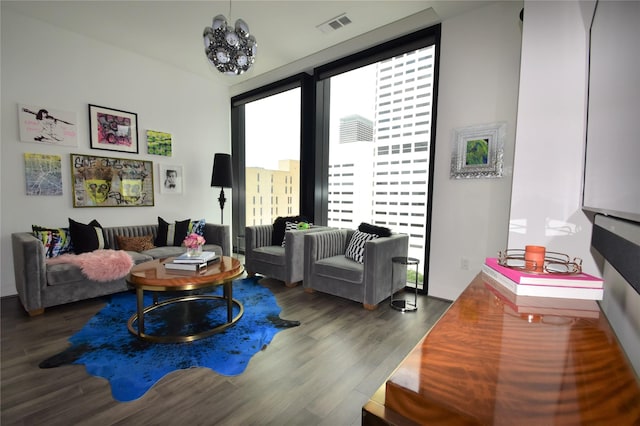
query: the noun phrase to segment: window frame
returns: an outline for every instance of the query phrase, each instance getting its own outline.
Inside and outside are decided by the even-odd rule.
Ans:
[[[434,44],[434,53],[432,105],[430,124],[430,133],[428,179],[428,191],[427,195],[425,245],[423,272],[424,278],[421,292],[428,293],[428,281],[432,209],[432,200],[436,143],[435,139],[436,133],[441,41],[441,24],[436,24],[335,60],[314,68],[313,75],[301,73],[244,93],[231,98],[232,161],[236,182],[232,196],[233,210],[236,218],[233,222],[232,234],[235,242],[244,236],[245,208],[244,144],[245,140],[244,128],[245,122],[244,105],[251,102],[297,87],[301,87],[300,129],[300,214],[312,220],[317,224],[327,224],[329,160],[329,81],[330,77],[358,68]]]
[[[232,194],[232,206],[235,218],[232,222],[232,231],[234,250],[240,251],[241,244],[239,240],[244,238],[246,222],[245,186],[246,182],[245,169],[245,143],[246,139],[245,128],[245,104],[297,88],[301,88],[300,123],[300,197],[299,202],[300,214],[306,217],[313,217],[313,203],[309,201],[309,194],[313,194],[313,174],[302,173],[302,170],[309,171],[314,169],[313,159],[309,154],[309,147],[313,145],[313,126],[314,122],[311,117],[309,105],[313,105],[313,85],[312,76],[306,73],[300,73],[256,89],[238,95],[231,98],[231,137],[232,165],[235,182]]]

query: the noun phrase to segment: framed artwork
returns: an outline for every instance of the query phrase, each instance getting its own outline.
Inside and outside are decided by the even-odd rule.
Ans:
[[[151,130],[147,130],[146,134],[147,138],[147,153],[155,155],[168,156],[168,157],[172,156],[172,135],[169,133]]]
[[[504,140],[506,133],[506,122],[495,123],[454,129],[450,178],[457,179],[490,178],[501,178],[503,173],[503,158]]]
[[[49,145],[72,146],[78,146],[77,133],[77,113],[53,109],[48,107],[18,104],[18,112],[20,140],[24,142],[32,142]]]
[[[51,155],[31,153],[24,153],[25,171],[26,195],[32,195],[53,196],[62,195],[62,184],[61,157],[57,155]]]
[[[183,170],[182,166],[174,165],[161,165],[159,167],[159,176],[160,192],[166,194],[182,194],[183,178]]]
[[[129,112],[102,107],[94,105],[89,105],[89,116],[91,148],[132,153],[138,153],[137,114]]]
[[[79,154],[70,154],[73,191],[73,207],[131,207],[154,206],[153,177],[153,163],[148,161],[107,157]]]

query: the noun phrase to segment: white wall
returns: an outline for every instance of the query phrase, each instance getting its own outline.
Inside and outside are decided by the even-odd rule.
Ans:
[[[591,223],[581,209],[581,199],[586,123],[586,97],[588,61],[588,30],[594,2],[550,2],[526,1],[522,46],[522,66],[518,113],[518,122],[511,206],[509,248],[524,248],[526,244],[543,245],[550,251],[565,253],[583,259],[583,271],[600,276],[590,249]]]
[[[1,296],[16,294],[13,273],[10,233],[31,230],[31,224],[54,227],[66,226],[69,217],[85,223],[95,218],[104,226],[157,223],[157,215],[169,220],[205,218],[210,223],[220,223],[220,212],[217,200],[219,189],[210,187],[213,158],[215,152],[230,152],[229,95],[227,88],[214,82],[167,65],[8,11],[3,9],[1,19],[1,87],[1,165],[0,224]],[[154,164],[155,206],[131,208],[73,208],[70,182],[69,153],[152,160]],[[78,148],[62,147],[20,142],[17,115],[17,103],[36,105],[78,113]],[[140,154],[133,154],[89,149],[88,103],[138,113]],[[62,157],[63,196],[25,196],[24,153],[56,154]],[[185,190],[182,195],[159,194],[158,164],[183,165]],[[174,152],[172,158],[146,154],[145,133],[147,129],[165,131],[173,134]],[[231,204],[225,207],[225,223],[231,223]]]
[[[431,247],[428,282],[430,295],[452,300],[457,298],[479,271],[486,257],[495,257],[498,251],[506,248],[511,184],[511,175],[516,123],[521,33],[519,14],[522,2],[500,2],[443,22],[438,107]],[[449,178],[452,150],[452,133],[455,128],[500,121],[507,122],[504,156],[505,171],[504,178],[457,180]]]

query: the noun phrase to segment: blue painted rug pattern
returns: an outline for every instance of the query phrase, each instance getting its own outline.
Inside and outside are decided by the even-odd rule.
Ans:
[[[71,364],[85,364],[87,373],[107,379],[110,383],[113,397],[119,401],[130,401],[141,397],[160,379],[174,370],[201,367],[209,368],[222,375],[231,376],[241,374],[246,368],[252,356],[267,346],[275,335],[282,329],[299,325],[297,321],[282,320],[279,316],[281,310],[270,290],[257,283],[258,278],[253,277],[235,281],[233,285],[233,297],[244,304],[244,315],[236,324],[219,333],[206,338],[187,343],[152,343],[139,340],[128,331],[126,324],[130,316],[136,312],[135,293],[123,293],[112,296],[110,302],[99,312],[77,333],[70,338],[72,347],[42,362],[40,368],[49,368]],[[171,333],[202,330],[224,322],[226,318],[226,306],[222,300],[171,304],[145,315],[145,331],[151,334],[162,334],[160,329]],[[184,324],[184,316],[189,316],[190,327],[184,329],[166,319],[179,318],[176,324]],[[153,298],[145,293],[145,306],[151,305]],[[218,286],[214,292],[204,294],[222,295],[222,287]],[[238,307],[234,305],[234,317],[238,312]]]

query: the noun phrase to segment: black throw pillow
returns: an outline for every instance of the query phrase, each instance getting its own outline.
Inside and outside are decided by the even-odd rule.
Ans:
[[[88,224],[83,224],[75,221],[69,218],[69,230],[74,252],[78,254],[89,252],[100,249],[109,249],[102,227],[95,219]]]
[[[362,222],[359,226],[358,230],[365,233],[378,235],[380,237],[387,237],[391,236],[391,231],[389,228],[377,226]]]
[[[291,216],[289,217],[280,217],[276,218],[273,224],[273,229],[271,245],[281,246],[285,235],[286,222],[298,223],[299,222],[309,222],[302,216]]]
[[[181,246],[188,233],[191,219],[187,219],[182,221],[177,221],[173,224],[170,224],[160,217],[158,217],[158,231],[156,239],[154,242],[155,246],[159,247],[170,246]]]

